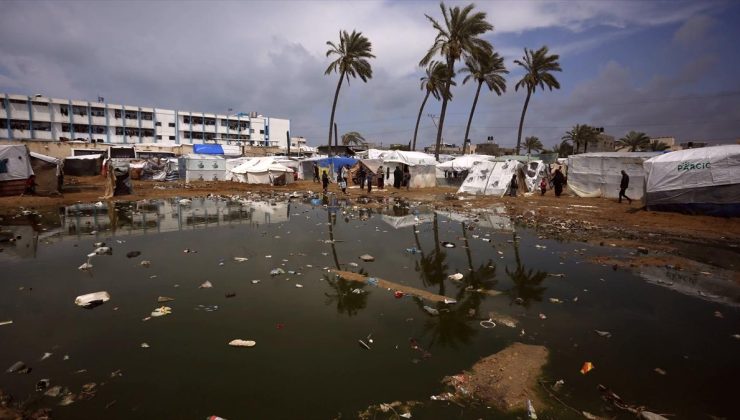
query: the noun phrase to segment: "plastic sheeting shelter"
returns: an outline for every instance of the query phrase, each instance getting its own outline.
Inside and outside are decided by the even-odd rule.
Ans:
[[[513,174],[517,174],[517,180],[521,192],[526,191],[526,186],[524,183],[522,170],[524,166],[521,162],[510,160],[505,162],[494,162],[486,161],[475,164],[471,169],[468,176],[458,190],[457,193],[467,193],[481,195],[492,195],[501,197],[508,191]]]
[[[179,178],[184,178],[186,182],[197,181],[224,181],[226,175],[225,160],[222,156],[195,154],[189,154],[179,158],[178,162]]]
[[[618,198],[620,189],[621,171],[624,170],[630,178],[629,187],[626,193],[632,199],[641,200],[645,192],[645,171],[643,167],[644,161],[661,153],[654,152],[598,152],[573,155],[568,158],[568,185],[573,192],[581,197],[595,197]]]
[[[208,155],[235,156],[240,156],[242,152],[240,147],[235,145],[209,144],[193,144],[193,153],[196,154]]]
[[[441,163],[437,165],[437,169],[450,171],[460,171],[470,170],[476,162],[489,161],[494,160],[494,157],[489,155],[479,155],[471,154],[457,157],[451,160]]]
[[[256,184],[283,185],[293,182],[293,176],[294,170],[277,162],[274,157],[264,157],[262,158],[255,158],[231,170],[233,176],[232,180],[245,183]]]
[[[527,186],[528,191],[534,191],[539,188],[539,184],[542,178],[548,178],[549,166],[540,160],[533,160],[525,164],[524,171],[524,179]]]
[[[103,159],[103,154],[89,154],[91,155],[72,156],[64,158],[64,162],[65,174],[75,176],[95,176],[101,174]]]
[[[34,173],[31,164],[28,148],[24,145],[0,145],[0,196],[6,196],[19,195],[23,194],[26,188],[28,180]]]
[[[646,187],[646,198],[648,209],[653,210],[676,211],[690,213],[697,213],[721,216],[740,216],[740,145],[726,145],[676,151],[654,157],[645,161],[644,166],[647,178]]]
[[[396,165],[408,165],[410,176],[409,187],[414,188],[436,187],[436,179],[436,166],[438,162],[430,155],[421,152],[417,152],[393,150],[383,156],[384,166],[389,167],[392,175]]]
[[[31,151],[30,156],[31,165],[35,176],[35,192],[40,195],[52,195],[61,193],[63,178],[63,161],[53,157],[32,152]]]

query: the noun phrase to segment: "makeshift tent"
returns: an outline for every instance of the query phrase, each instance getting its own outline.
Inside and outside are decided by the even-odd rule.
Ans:
[[[35,177],[35,193],[41,195],[53,195],[60,194],[63,181],[63,161],[53,157],[37,153],[31,151],[30,156],[30,161]]]
[[[517,179],[520,191],[526,191],[526,185],[524,181],[523,165],[520,161],[510,160],[505,162],[498,162],[484,161],[474,164],[470,171],[468,176],[458,190],[457,193],[467,193],[485,195],[503,196],[509,189],[513,174],[517,174]]]
[[[740,216],[740,145],[724,145],[671,152],[645,160],[644,165],[647,178],[646,187],[646,198],[648,209],[697,213],[721,216]]]
[[[445,162],[437,164],[437,168],[443,171],[456,171],[460,172],[470,170],[476,162],[486,161],[490,161],[494,159],[494,157],[489,155],[480,155],[471,154],[459,156]]]
[[[221,181],[225,180],[226,173],[225,166],[225,159],[221,156],[197,154],[189,154],[179,158],[178,163],[179,174],[180,178],[184,178],[186,182],[197,181]]]
[[[412,188],[419,188],[432,187],[436,186],[436,166],[438,162],[430,155],[421,152],[417,152],[393,150],[383,156],[384,167],[390,167],[391,175],[395,169],[395,166],[408,165],[411,178],[408,185]],[[390,179],[385,183],[390,184],[394,182]]]
[[[524,168],[524,178],[528,191],[535,191],[539,189],[539,184],[542,178],[549,179],[549,166],[539,159],[527,162]]]
[[[27,146],[23,145],[0,145],[0,196],[5,196],[20,195],[24,193],[28,184],[28,180],[34,173],[31,165],[29,153]]]
[[[326,158],[328,156],[316,156],[302,159],[299,163],[298,178],[306,180],[313,180],[313,167],[314,163],[318,164],[319,161]]]
[[[340,170],[343,166],[347,165],[351,168],[357,161],[357,159],[353,158],[337,156],[333,156],[320,159],[316,161],[319,167],[320,174],[323,174],[324,171],[327,171],[330,180],[335,181]]]
[[[113,159],[110,164],[113,175],[114,185],[113,192],[113,196],[133,194],[133,185],[130,174],[131,172],[129,163],[121,160]]]
[[[580,197],[595,197],[618,198],[620,189],[621,171],[625,170],[630,178],[629,188],[626,193],[632,199],[641,200],[644,195],[645,172],[643,166],[644,161],[659,154],[658,152],[597,152],[571,155],[568,162],[568,187]]]
[[[205,155],[238,156],[242,155],[242,151],[240,146],[233,145],[213,144],[193,144],[193,153]]]
[[[234,177],[232,180],[245,183],[258,184],[285,185],[293,182],[293,174],[294,170],[286,166],[276,162],[275,157],[263,157],[259,158],[255,158],[231,170]]]
[[[391,153],[393,151],[386,150],[372,149],[368,149],[366,152],[366,158],[369,159],[381,159],[381,160],[387,155]]]
[[[255,157],[238,157],[240,158],[227,159],[225,163],[225,172],[226,170],[225,178],[226,180],[237,181],[236,175],[231,171],[235,168],[247,162],[251,161]]]
[[[357,174],[362,166],[366,174],[369,172],[375,176],[383,162],[379,159],[360,159],[354,166],[350,168],[350,178],[355,184],[359,185],[359,179]]]
[[[103,159],[103,154],[89,154],[91,155],[72,156],[64,158],[64,169],[66,175],[79,176],[95,176],[101,174]]]

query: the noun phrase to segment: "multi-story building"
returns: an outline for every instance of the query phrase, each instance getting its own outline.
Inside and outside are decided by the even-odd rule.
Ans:
[[[226,143],[238,142],[245,145],[287,148],[287,134],[290,130],[290,120],[268,117],[254,113],[229,115],[114,104],[98,102],[51,98],[38,95],[32,96],[0,94],[0,139],[18,140],[23,139],[64,141],[75,140],[114,144],[140,143],[195,144],[211,141]]]

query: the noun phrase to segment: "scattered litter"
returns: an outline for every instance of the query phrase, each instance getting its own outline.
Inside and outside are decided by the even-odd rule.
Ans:
[[[92,269],[93,267],[93,266],[90,262],[86,262],[84,263],[77,268],[82,271],[86,271]]]
[[[75,402],[76,398],[75,394],[70,393],[70,394],[65,395],[62,399],[59,404],[61,406],[67,406]]]
[[[360,346],[368,350],[371,350],[371,347],[366,342],[361,339],[357,341],[360,345]]]
[[[557,298],[549,298],[549,301],[552,303],[563,303],[563,301]]]
[[[272,255],[265,255],[265,258],[272,258]]]
[[[547,319],[547,316],[545,314],[541,313],[540,312],[539,317],[542,321],[543,320]]]
[[[248,258],[244,257],[233,257],[233,260],[236,262],[244,262],[248,261]]]
[[[561,277],[559,278],[565,277],[565,274],[561,273],[549,273],[548,276],[553,277]]]
[[[527,402],[527,412],[528,418],[532,420],[536,420],[537,419],[537,415],[535,410],[531,402],[532,401],[528,399]]]
[[[167,306],[163,306],[158,308],[157,308],[151,312],[151,316],[154,317],[159,317],[167,315],[172,313],[172,308],[171,308]]]
[[[493,321],[492,319],[490,319],[486,320],[480,321],[480,326],[487,329],[496,327],[496,325]]]
[[[127,259],[128,258],[133,258],[137,257],[142,254],[141,253],[140,251],[131,251],[126,254]]]
[[[303,285],[301,284],[296,284],[295,287],[298,288],[303,288]]]
[[[411,247],[413,248],[406,248],[406,250],[405,251],[411,254],[416,254],[420,252],[416,247]]]
[[[48,388],[50,384],[50,380],[48,379],[40,379],[37,383],[35,388],[37,392],[39,392],[43,391]]]
[[[151,261],[147,260],[142,260],[140,264],[141,266],[146,268],[150,267],[151,263]]]
[[[563,382],[565,381],[561,379],[559,380],[558,380],[553,384],[552,389],[557,392],[558,391],[561,389],[565,382]]]
[[[357,267],[360,265],[354,262],[350,262],[349,265],[349,266],[353,267]]]
[[[62,387],[58,385],[47,389],[44,395],[47,396],[54,398],[58,397],[61,393],[62,389]]]
[[[5,371],[8,373],[16,373],[25,374],[30,372],[31,368],[27,367],[24,362],[20,361],[18,361],[11,366]]]
[[[367,262],[373,262],[375,259],[376,258],[368,254],[364,254],[359,257],[362,261]]]
[[[404,297],[404,293],[401,291],[396,290],[395,292],[394,290],[394,297],[396,298],[400,298]]]
[[[607,338],[611,338],[611,333],[607,331],[594,330],[599,336]]]
[[[150,345],[148,343],[144,342],[142,343],[141,343],[140,347],[143,348],[150,348]]]
[[[456,281],[459,281],[463,279],[464,275],[460,273],[456,273],[451,275],[450,276],[449,274],[448,279]]]
[[[173,298],[164,296],[160,296],[157,298],[157,302],[159,303],[163,303],[172,301],[176,300]]]
[[[655,368],[654,371],[659,374],[661,375],[665,375],[668,373],[663,369],[659,368]]]
[[[285,270],[284,270],[281,268],[275,268],[270,271],[270,275],[273,276],[284,274],[285,274]]]
[[[106,291],[101,291],[87,294],[76,297],[75,302],[76,305],[87,308],[92,308],[100,305],[110,300],[110,294]]]
[[[238,347],[253,347],[256,345],[256,341],[250,340],[234,339],[228,343],[229,346]]]
[[[497,322],[510,328],[516,328],[518,323],[517,320],[507,315],[498,313],[493,311],[489,313],[489,320]]]
[[[45,352],[40,359],[40,361],[46,360],[47,359],[52,356],[53,353],[47,352]]]
[[[260,283],[261,280],[252,280],[251,282],[252,284],[256,284]]]
[[[453,304],[457,303],[457,300],[449,298],[445,298],[443,301],[443,303],[448,304]]]
[[[83,385],[81,391],[79,395],[79,399],[82,400],[87,400],[91,399],[95,396],[97,391],[96,387],[96,383],[92,382]]]
[[[3,326],[13,324],[13,321],[12,320],[8,320],[6,321],[0,321],[0,326]]]
[[[220,306],[216,305],[199,305],[194,309],[198,310],[202,309],[203,310],[206,312],[214,312],[218,310]]]
[[[203,289],[204,288],[212,288],[213,286],[211,282],[210,281],[206,281],[200,285],[199,288]]]
[[[234,292],[229,292],[225,294],[226,299],[227,298],[231,298],[236,296],[236,293]]]
[[[719,311],[715,311],[714,314],[715,317],[722,319],[724,318],[723,314]]]
[[[95,249],[94,252],[95,255],[112,255],[112,248],[104,246],[100,246]]]
[[[586,374],[595,368],[595,366],[590,362],[584,362],[584,363],[581,369],[580,370],[581,374]]]
[[[357,295],[364,293],[364,290],[357,288],[351,290],[351,293],[355,294],[359,294]]]
[[[439,311],[436,309],[425,305],[423,308],[425,311],[431,315],[435,316],[439,315]]]
[[[444,241],[440,243],[446,248],[455,248],[456,246],[455,244],[450,242]]]
[[[187,248],[182,251],[185,253],[197,253],[197,250],[194,250],[192,249]]]

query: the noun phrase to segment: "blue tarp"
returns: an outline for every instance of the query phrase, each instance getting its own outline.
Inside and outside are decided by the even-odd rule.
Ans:
[[[331,165],[334,173],[337,173],[342,166],[347,165],[351,168],[358,160],[354,158],[334,156],[322,159],[317,162],[317,165],[321,167],[327,167]]]
[[[220,144],[193,144],[193,151],[195,154],[218,155],[224,155],[224,151]]]

